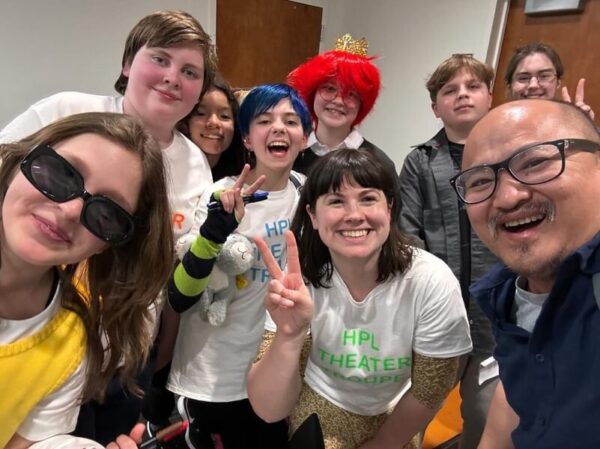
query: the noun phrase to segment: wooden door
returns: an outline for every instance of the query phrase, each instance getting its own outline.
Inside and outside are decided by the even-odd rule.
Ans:
[[[586,78],[585,101],[596,111],[596,116],[600,116],[600,0],[584,0],[584,7],[583,12],[533,16],[524,14],[524,8],[525,0],[512,0],[508,14],[493,94],[493,105],[496,106],[508,101],[507,90],[503,79],[507,64],[515,49],[534,41],[541,41],[553,47],[561,57],[565,70],[561,85],[567,86],[572,98],[579,78]]]
[[[284,81],[288,72],[309,58],[318,54],[321,30],[322,8],[303,4],[287,0],[217,0],[216,44],[219,61],[219,69],[232,86],[249,87],[260,84]]]

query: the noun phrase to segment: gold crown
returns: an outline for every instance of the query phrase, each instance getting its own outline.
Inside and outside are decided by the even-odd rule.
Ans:
[[[354,54],[362,56],[367,56],[368,52],[368,41],[364,37],[358,40],[353,40],[351,35],[347,33],[342,36],[337,38],[334,49],[339,51],[343,51]]]

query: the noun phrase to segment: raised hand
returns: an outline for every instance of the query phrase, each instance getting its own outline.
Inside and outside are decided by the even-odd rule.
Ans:
[[[306,334],[313,312],[313,303],[305,284],[301,272],[297,245],[292,231],[285,231],[287,246],[287,273],[282,271],[269,249],[265,241],[260,238],[255,238],[255,242],[262,256],[271,277],[265,299],[265,305],[277,327],[277,331],[292,336],[297,336]]]
[[[584,99],[585,79],[583,78],[579,80],[576,89],[574,105],[580,108],[584,112],[594,121],[595,116],[594,112],[590,106],[584,103]],[[572,102],[570,95],[566,86],[563,86],[561,90],[562,100],[568,102]]]
[[[262,185],[266,179],[264,175],[259,176],[249,187],[242,191],[245,182],[251,169],[249,164],[245,164],[234,185],[230,188],[219,192],[218,199],[222,204],[224,210],[228,213],[234,212],[238,224],[243,219],[245,212],[245,206],[242,197],[244,195],[250,195],[256,192]]]

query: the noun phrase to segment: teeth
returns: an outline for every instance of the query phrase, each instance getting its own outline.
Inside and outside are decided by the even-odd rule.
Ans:
[[[275,147],[280,148],[287,149],[289,145],[288,146],[287,142],[273,142],[268,145],[269,148],[273,148]]]
[[[205,138],[214,140],[218,140],[221,139],[221,136],[217,135],[207,135],[203,134],[202,137]]]
[[[505,227],[509,228],[524,225],[533,222],[542,220],[545,216],[540,214],[535,216],[529,217],[524,218],[505,223]]]
[[[341,231],[341,233],[344,237],[348,237],[355,238],[366,236],[369,232],[366,230],[352,230],[350,231]]]

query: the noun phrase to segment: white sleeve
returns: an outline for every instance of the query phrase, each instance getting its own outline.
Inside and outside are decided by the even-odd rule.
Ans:
[[[29,447],[32,449],[103,449],[105,447],[96,442],[88,439],[69,435],[58,435],[35,443]]]
[[[0,131],[0,143],[9,143],[18,141],[42,128],[45,124],[33,105],[13,120]]]
[[[38,441],[46,439],[56,435],[65,434],[72,432],[76,426],[85,379],[85,370],[86,364],[84,361],[66,381],[62,386],[46,397],[35,406],[21,425],[17,432],[22,437],[31,441]]]
[[[468,320],[458,281],[447,265],[439,259],[431,255],[423,266],[425,273],[421,279],[425,286],[421,289],[422,297],[418,299],[420,306],[415,331],[415,337],[414,348],[415,352],[428,357],[447,358],[461,355],[470,352],[472,348]]]

